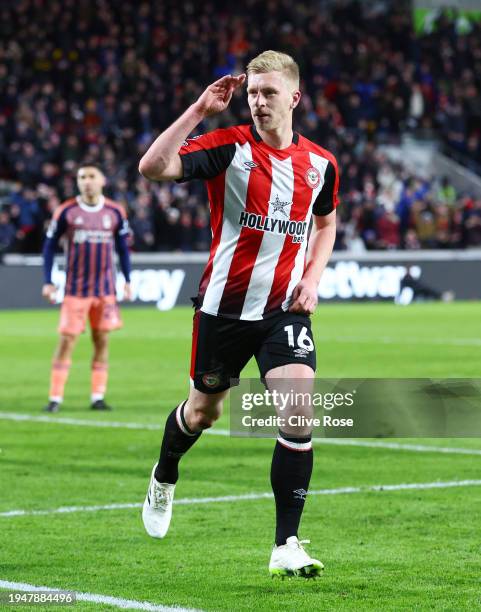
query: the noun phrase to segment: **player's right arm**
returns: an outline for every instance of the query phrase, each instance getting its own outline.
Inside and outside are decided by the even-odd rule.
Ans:
[[[178,151],[188,136],[201,121],[207,117],[225,110],[230,102],[234,91],[245,82],[246,74],[236,77],[229,75],[223,77],[206,88],[198,100],[185,111],[175,122],[159,135],[141,159],[139,165],[139,171],[146,179],[159,181],[179,179],[183,177],[183,167],[181,158]]]
[[[55,300],[55,295],[57,288],[52,282],[52,271],[55,254],[58,244],[60,238],[67,229],[66,212],[66,206],[61,206],[55,210],[47,231],[43,249],[44,284],[42,288],[42,296],[49,301],[53,303]]]

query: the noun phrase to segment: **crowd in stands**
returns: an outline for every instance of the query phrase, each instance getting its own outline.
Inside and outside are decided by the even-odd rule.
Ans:
[[[112,0],[20,0],[0,5],[0,252],[39,253],[46,223],[60,202],[76,194],[75,171],[78,162],[100,162],[109,180],[107,195],[126,204],[133,229],[134,251],[187,251],[208,249],[210,236],[206,194],[202,184],[151,184],[138,174],[138,161],[158,132],[166,128],[202,91],[207,84],[225,74],[243,72],[248,60],[268,47],[292,54],[301,66],[303,98],[295,114],[295,129],[337,155],[341,174],[341,200],[337,248],[371,249],[481,247],[481,201],[455,191],[448,178],[421,179],[387,158],[378,147],[378,141],[392,140],[407,130],[428,129],[475,164],[481,161],[481,24],[473,23],[460,33],[453,20],[441,15],[430,34],[415,35],[410,8],[402,2],[367,3],[347,2],[248,0],[232,5],[221,0],[116,2]],[[198,132],[251,121],[244,91],[237,94],[226,112],[200,124]]]

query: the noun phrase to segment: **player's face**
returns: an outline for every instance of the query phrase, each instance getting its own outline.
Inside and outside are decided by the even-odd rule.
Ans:
[[[105,177],[101,171],[94,167],[85,166],[79,169],[77,176],[77,184],[81,196],[88,200],[92,200],[100,196],[105,185]]]
[[[300,97],[300,92],[295,87],[281,72],[273,71],[272,72],[259,74],[253,73],[249,75],[247,88],[249,105],[254,122],[258,130],[270,131],[278,129],[287,121],[291,121],[292,110],[297,104]]]

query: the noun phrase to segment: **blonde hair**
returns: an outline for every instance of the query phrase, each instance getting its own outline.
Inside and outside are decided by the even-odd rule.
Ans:
[[[263,52],[251,60],[247,66],[247,75],[252,74],[265,73],[273,71],[277,71],[282,72],[287,79],[294,84],[296,89],[299,89],[299,66],[290,55],[272,50],[268,50]]]

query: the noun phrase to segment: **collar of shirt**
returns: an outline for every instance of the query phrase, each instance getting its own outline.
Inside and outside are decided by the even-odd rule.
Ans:
[[[299,140],[299,135],[297,132],[293,132],[293,136],[291,144],[287,148],[281,149],[274,148],[263,141],[254,124],[252,124],[250,130],[251,134],[254,139],[256,143],[260,144],[271,152],[282,155],[289,154],[298,146]]]
[[[94,206],[84,203],[79,195],[76,199],[78,204],[81,209],[87,212],[96,212],[100,211],[103,207],[105,202],[105,198],[102,194],[99,198],[99,203]]]

